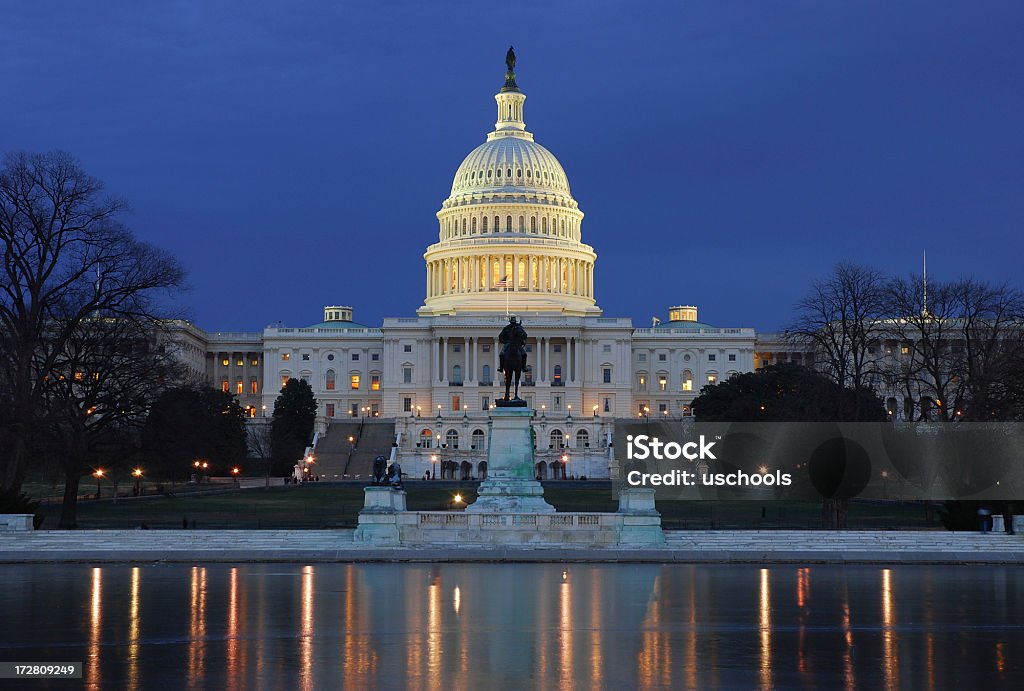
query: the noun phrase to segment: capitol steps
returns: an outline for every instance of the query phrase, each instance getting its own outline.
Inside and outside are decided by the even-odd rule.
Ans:
[[[357,440],[357,447],[349,463],[347,472],[350,478],[358,477],[363,478],[368,478],[372,476],[374,460],[378,455],[390,459],[392,446],[395,439],[395,424],[393,420],[377,419],[368,419],[363,422],[361,433]]]
[[[350,451],[353,445],[349,440],[350,436],[353,440],[358,438],[360,426],[360,421],[343,422],[337,421],[328,424],[326,432],[320,437],[315,452],[316,463],[315,473],[327,481],[341,480],[343,476],[350,457]]]

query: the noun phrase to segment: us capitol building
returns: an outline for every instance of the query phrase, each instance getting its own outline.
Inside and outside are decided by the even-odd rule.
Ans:
[[[386,318],[379,327],[361,325],[351,306],[325,306],[322,322],[299,328],[273,325],[254,333],[210,333],[183,323],[178,334],[182,355],[195,376],[234,394],[256,424],[270,417],[281,386],[293,376],[311,384],[319,406],[316,455],[339,457],[325,476],[353,475],[352,459],[355,435],[377,428],[377,446],[386,438],[407,474],[421,477],[447,461],[477,477],[484,475],[489,411],[503,392],[496,339],[510,313],[520,318],[529,333],[528,366],[519,392],[533,410],[539,475],[608,477],[611,457],[609,446],[614,418],[689,416],[689,405],[704,385],[768,364],[808,357],[776,335],[759,335],[751,328],[718,328],[699,321],[696,306],[669,306],[667,318],[649,328],[637,328],[630,317],[605,317],[596,300],[595,249],[583,241],[583,216],[560,161],[527,130],[524,116],[525,94],[517,87],[512,53],[504,85],[496,95],[497,121],[484,142],[470,152],[456,170],[449,195],[437,213],[438,237],[425,251],[425,299],[413,317]]]

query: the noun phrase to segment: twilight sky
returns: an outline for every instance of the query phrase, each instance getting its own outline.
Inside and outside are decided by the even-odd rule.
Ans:
[[[435,215],[464,156],[482,141],[496,119],[493,95],[503,83],[505,49],[515,44],[528,129],[561,160],[584,213],[583,237],[598,253],[595,287],[606,316],[629,316],[641,327],[672,304],[699,304],[702,321],[724,326],[782,327],[811,280],[846,259],[902,274],[919,271],[922,249],[928,249],[930,277],[967,276],[1018,281],[1024,245],[1024,2],[944,0],[702,0],[479,3],[474,1],[293,3],[211,1],[10,3],[0,20],[0,151],[66,149],[133,207],[127,221],[139,237],[174,251],[190,272],[191,290],[181,298],[196,324],[209,330],[258,330],[272,321],[300,327],[321,320],[323,304],[352,304],[357,322],[378,326],[385,316],[412,316],[424,297],[423,250],[438,238]]]

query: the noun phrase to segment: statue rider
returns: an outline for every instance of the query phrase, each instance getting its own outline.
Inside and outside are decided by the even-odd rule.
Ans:
[[[522,359],[522,369],[525,370],[526,366],[526,351],[525,347],[527,339],[527,334],[521,322],[517,321],[515,316],[510,316],[508,325],[503,328],[499,335],[499,342],[503,347],[499,355],[499,371],[505,372],[506,355],[510,354],[519,355]]]

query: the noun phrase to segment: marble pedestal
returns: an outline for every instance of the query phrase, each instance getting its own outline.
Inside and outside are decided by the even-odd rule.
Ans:
[[[543,486],[535,478],[535,461],[531,428],[532,410],[524,407],[501,407],[491,410],[491,428],[488,454],[487,479],[482,482],[478,491],[478,499],[465,509],[465,513],[511,513],[534,514],[552,513],[556,510],[543,499]]]

